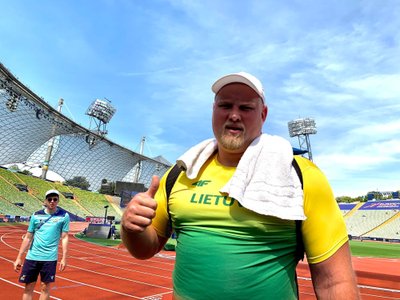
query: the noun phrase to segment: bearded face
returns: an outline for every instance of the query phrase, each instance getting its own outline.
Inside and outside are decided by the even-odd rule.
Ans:
[[[238,124],[229,124],[229,123],[224,125],[224,129],[219,137],[219,141],[220,141],[222,147],[228,150],[232,150],[233,151],[238,150],[244,147],[245,145],[245,135],[246,137],[245,129],[242,125]]]
[[[235,153],[243,153],[255,138],[261,134],[262,126],[266,118],[267,113],[267,109],[256,92],[247,85],[239,83],[233,83],[225,86],[220,90],[216,96],[213,109],[213,128],[214,134],[218,142],[219,150]]]

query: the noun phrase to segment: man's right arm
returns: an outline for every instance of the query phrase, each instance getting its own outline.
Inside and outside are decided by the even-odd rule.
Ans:
[[[29,247],[32,241],[33,235],[33,233],[29,232],[27,232],[21,244],[19,252],[17,257],[14,263],[14,269],[17,273],[19,271],[22,265],[22,261],[23,255],[27,250]]]
[[[135,258],[142,259],[147,259],[152,257],[162,249],[169,238],[160,237],[152,226],[152,220],[155,216],[155,212],[157,207],[157,203],[154,198],[159,186],[159,179],[157,176],[153,176],[151,184],[149,188],[146,192],[135,195],[127,206],[122,217],[121,224],[121,237],[124,244],[128,250]]]

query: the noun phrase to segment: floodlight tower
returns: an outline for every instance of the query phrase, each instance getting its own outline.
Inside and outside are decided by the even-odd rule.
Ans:
[[[303,118],[294,120],[288,122],[288,126],[290,137],[294,137],[296,136],[298,137],[300,149],[303,150],[307,151],[308,155],[308,157],[312,162],[312,156],[311,145],[309,135],[312,134],[316,134],[317,132],[316,127],[315,120],[311,118]]]
[[[93,131],[99,135],[104,136],[108,133],[106,129],[106,124],[110,121],[116,110],[111,104],[108,99],[103,100],[99,99],[95,99],[92,103],[87,110],[86,114],[91,117],[89,128]],[[95,128],[92,128],[92,120],[93,122]]]

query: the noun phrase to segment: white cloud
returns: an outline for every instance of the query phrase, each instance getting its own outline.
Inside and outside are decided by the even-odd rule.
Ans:
[[[373,74],[375,75],[370,75],[363,78],[359,78],[347,81],[348,82],[342,83],[344,87],[356,90],[361,96],[367,99],[373,98],[381,100],[395,100],[397,103],[400,93],[400,74]]]
[[[378,115],[376,120],[371,120],[371,123],[363,122],[364,125],[350,130],[349,133],[353,136],[361,137],[362,140],[368,137],[372,139],[381,139],[386,136],[390,136],[395,137],[400,131],[400,119],[387,122],[384,120],[380,120],[379,115]],[[399,141],[400,143],[400,139],[396,139]]]

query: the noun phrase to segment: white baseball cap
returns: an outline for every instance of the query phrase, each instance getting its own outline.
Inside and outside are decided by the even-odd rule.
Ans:
[[[52,190],[48,190],[45,194],[46,199],[48,195],[55,194],[59,196],[60,194],[57,190],[53,189]]]
[[[264,91],[263,87],[260,81],[254,76],[248,73],[244,72],[240,72],[238,73],[234,73],[226,75],[218,79],[212,86],[212,90],[216,95],[222,87],[228,84],[237,82],[238,83],[242,83],[247,85],[253,89],[262,99],[263,102],[265,102],[265,98]]]

